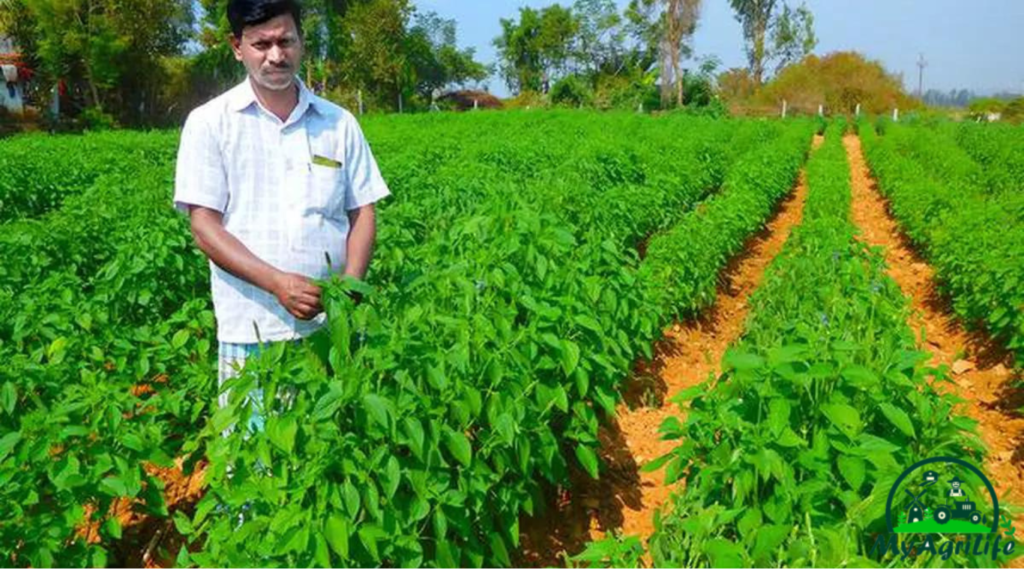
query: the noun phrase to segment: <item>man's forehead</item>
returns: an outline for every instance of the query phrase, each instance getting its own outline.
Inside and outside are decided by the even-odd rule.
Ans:
[[[298,36],[294,21],[290,15],[287,14],[279,16],[260,24],[245,27],[242,33],[244,38],[250,38],[256,40],[273,40],[281,38]]]

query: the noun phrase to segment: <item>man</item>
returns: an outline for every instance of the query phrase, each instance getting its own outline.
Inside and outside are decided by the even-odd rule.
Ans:
[[[951,488],[948,494],[948,498],[961,498],[966,497],[961,487],[961,483],[960,479],[956,476],[950,481]]]
[[[218,325],[220,383],[235,375],[247,357],[256,353],[260,342],[294,341],[310,335],[325,323],[320,291],[312,281],[340,273],[362,279],[370,262],[375,236],[374,203],[390,194],[357,122],[349,112],[312,94],[296,76],[303,54],[300,8],[295,0],[230,0],[227,10],[232,31],[231,46],[236,59],[244,64],[248,77],[236,87],[191,112],[183,129],[177,164],[174,206],[189,216],[195,242],[211,261],[212,296]],[[262,418],[256,414],[249,427],[261,428]]]

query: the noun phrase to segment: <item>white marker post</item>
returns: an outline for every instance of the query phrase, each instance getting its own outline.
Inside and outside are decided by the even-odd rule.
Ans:
[[[893,120],[894,122],[898,122],[899,118],[899,112],[898,108],[894,108],[893,113]]]
[[[818,111],[819,118],[824,116],[823,109],[823,105],[819,104]]]
[[[860,117],[861,109],[861,104],[857,102],[855,116],[859,118]]]
[[[781,118],[786,118],[787,116],[788,106],[788,102],[787,100],[783,100],[782,110],[781,114]]]
[[[364,106],[363,102],[362,91],[358,89],[357,94],[357,98],[359,115],[362,116],[364,113]]]

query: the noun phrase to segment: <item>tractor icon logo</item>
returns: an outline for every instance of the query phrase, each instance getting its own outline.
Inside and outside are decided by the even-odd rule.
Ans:
[[[937,523],[943,524],[947,523],[951,518],[968,520],[973,524],[978,524],[981,520],[981,515],[975,508],[975,503],[965,498],[964,500],[958,501],[954,498],[960,497],[964,497],[960,479],[954,475],[953,479],[949,481],[953,487],[948,491],[946,503],[938,507],[933,515]]]
[[[901,475],[890,492],[886,514],[891,533],[984,533],[996,531],[998,522],[998,501],[991,483],[980,470],[968,463],[952,457],[937,457],[924,460],[912,466]],[[960,475],[972,481],[967,483]],[[982,497],[987,490],[989,498]],[[902,483],[902,492],[897,491]],[[941,478],[949,478],[942,483]]]

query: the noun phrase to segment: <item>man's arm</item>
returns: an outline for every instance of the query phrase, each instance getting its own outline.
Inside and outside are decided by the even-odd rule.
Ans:
[[[375,211],[374,205],[371,203],[352,210],[348,212],[350,227],[347,243],[347,259],[344,274],[359,279],[363,279],[372,257],[376,234]]]
[[[235,276],[274,295],[290,314],[302,320],[310,320],[322,311],[319,288],[304,276],[281,271],[256,256],[239,240],[224,228],[222,213],[212,209],[193,205],[190,209],[191,230],[198,246],[215,264]]]

